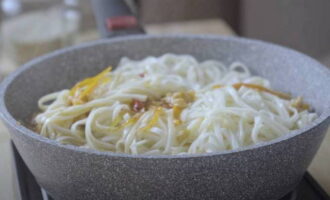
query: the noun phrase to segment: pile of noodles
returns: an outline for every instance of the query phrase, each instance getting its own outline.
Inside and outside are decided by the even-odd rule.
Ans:
[[[219,61],[211,60],[200,62],[190,55],[182,55],[166,54],[160,57],[148,57],[139,61],[123,58],[113,73],[109,67],[96,76],[88,78],[78,83],[71,89],[67,89],[44,96],[39,100],[38,104],[41,111],[34,119],[37,130],[41,135],[65,144],[70,144],[99,150],[133,154],[146,154],[150,155],[218,152],[255,144],[282,136],[292,130],[300,128],[310,123],[316,118],[316,114],[308,111],[308,105],[304,103],[301,98],[292,98],[286,94],[272,90],[269,81],[261,77],[251,75],[248,69],[244,64],[236,62],[227,67]]]

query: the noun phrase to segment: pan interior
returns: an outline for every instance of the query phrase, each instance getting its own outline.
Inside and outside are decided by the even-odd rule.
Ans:
[[[315,110],[320,115],[324,112],[329,112],[330,93],[329,90],[330,80],[329,71],[317,62],[310,58],[294,51],[273,45],[266,44],[262,42],[233,38],[206,36],[135,36],[131,37],[98,41],[92,43],[63,50],[38,58],[28,63],[24,66],[16,73],[8,78],[6,90],[4,92],[5,105],[10,114],[18,121],[26,125],[30,123],[33,114],[38,113],[37,102],[40,97],[46,94],[66,88],[70,88],[79,80],[97,73],[109,65],[116,66],[120,58],[124,56],[135,59],[141,59],[148,56],[159,56],[166,53],[185,54],[190,54],[195,57],[200,61],[208,59],[214,59],[222,62],[227,65],[235,61],[239,61],[244,63],[249,67],[253,74],[261,76],[269,79],[273,87],[277,90],[290,93],[294,96],[302,96]]]

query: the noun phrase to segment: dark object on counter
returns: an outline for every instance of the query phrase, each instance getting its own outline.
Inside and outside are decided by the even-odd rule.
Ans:
[[[98,29],[102,37],[105,38],[127,35],[128,34],[143,34],[144,32],[143,28],[140,25],[138,21],[136,16],[132,13],[130,8],[125,4],[123,0],[92,0],[91,2],[93,6],[94,13],[96,20]]]

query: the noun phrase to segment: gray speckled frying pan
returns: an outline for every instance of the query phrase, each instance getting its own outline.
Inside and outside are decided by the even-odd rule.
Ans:
[[[11,133],[12,138],[19,152],[39,183],[43,187],[56,199],[224,199],[278,199],[289,191],[298,183],[319,147],[329,125],[330,101],[330,73],[328,69],[309,57],[289,49],[258,41],[230,37],[208,36],[129,36],[108,40],[102,40],[58,51],[36,59],[24,65],[4,80],[1,86],[0,101],[1,115]],[[227,64],[236,60],[246,63],[254,73],[269,79],[276,89],[291,93],[295,96],[303,96],[315,109],[319,116],[312,124],[269,142],[236,150],[210,154],[175,156],[137,156],[85,149],[69,145],[62,145],[35,133],[19,123],[27,124],[37,109],[37,100],[43,95],[65,88],[70,88],[76,82],[85,77],[95,74],[108,65],[115,66],[122,56],[138,59],[151,55],[158,56],[168,52],[183,54],[191,54],[200,60],[211,59],[221,60]]]
[[[243,199],[278,199],[290,191],[300,180],[318,149],[330,122],[330,73],[328,69],[309,57],[295,51],[275,45],[257,41],[231,37],[207,36],[131,36],[107,40],[102,40],[54,52],[27,63],[3,81],[0,91],[0,106],[1,116],[10,131],[12,139],[22,157],[40,185],[53,197],[58,200],[117,199]],[[71,87],[78,81],[88,76],[93,75],[110,65],[115,66],[121,57],[126,56],[137,60],[151,55],[158,56],[169,52],[179,54],[191,54],[201,61],[207,59],[216,59],[228,64],[234,61],[244,62],[256,74],[269,79],[274,87],[280,91],[289,92],[296,96],[303,96],[305,100],[313,106],[319,116],[312,124],[271,141],[256,145],[235,150],[208,154],[172,156],[157,156],[131,155],[85,149],[70,145],[63,145],[39,135],[23,125],[29,123],[34,113],[38,111],[37,100],[42,96],[48,93]]]

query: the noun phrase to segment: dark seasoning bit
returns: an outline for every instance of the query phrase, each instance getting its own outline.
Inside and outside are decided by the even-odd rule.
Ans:
[[[146,104],[145,106],[145,103],[136,99],[133,99],[131,106],[133,111],[136,112],[138,112],[144,108],[145,108]]]

